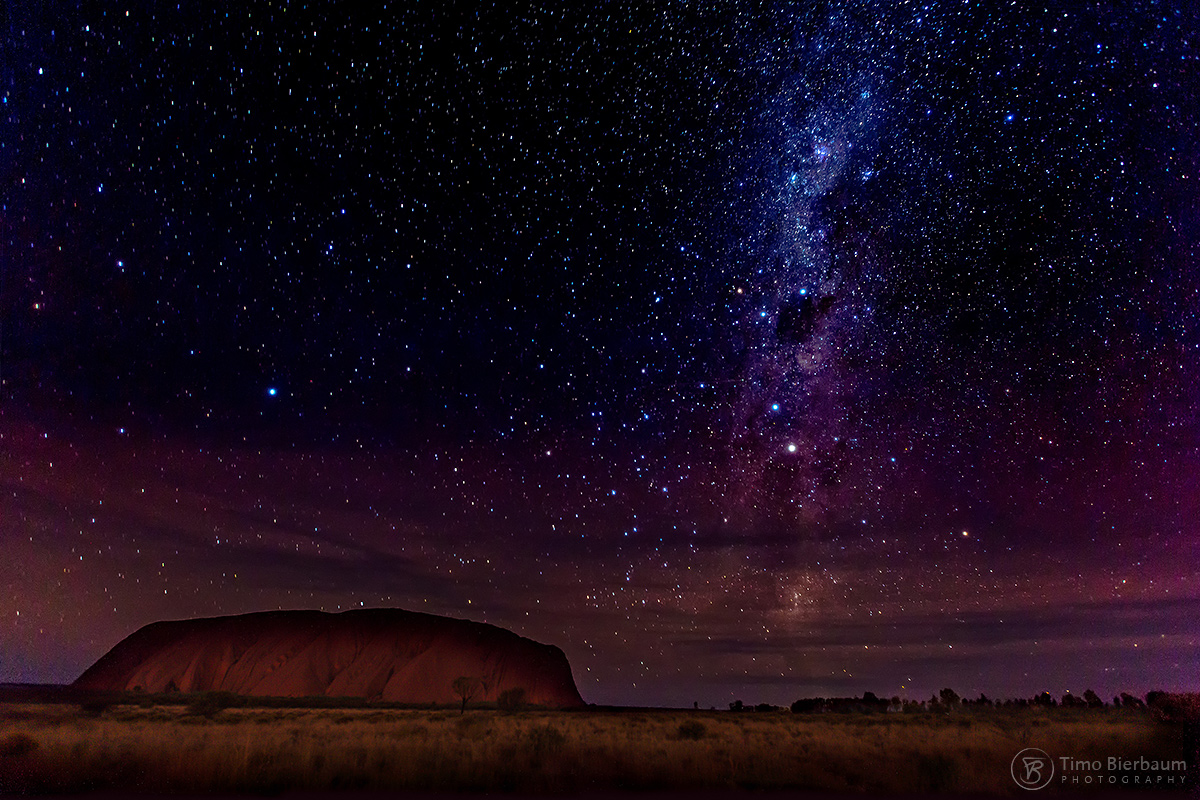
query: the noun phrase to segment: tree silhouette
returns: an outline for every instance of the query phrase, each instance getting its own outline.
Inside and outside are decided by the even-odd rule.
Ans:
[[[1088,689],[1083,693],[1083,698],[1089,707],[1097,708],[1099,707],[1103,707],[1104,702],[1093,689]]]
[[[466,676],[460,676],[453,681],[452,687],[456,695],[461,698],[462,703],[460,711],[460,715],[464,714],[468,702],[476,697],[482,687],[482,683],[479,679]]]
[[[1141,708],[1145,706],[1142,700],[1123,691],[1120,695],[1121,703],[1122,707],[1127,708]]]
[[[1033,699],[1033,704],[1036,705],[1050,707],[1057,707],[1057,702],[1048,690],[1044,692],[1034,698]]]

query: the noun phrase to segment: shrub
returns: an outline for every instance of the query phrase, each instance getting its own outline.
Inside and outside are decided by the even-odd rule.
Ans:
[[[824,703],[824,698],[803,698],[796,701],[790,706],[792,713],[810,713],[820,711]]]
[[[227,708],[240,706],[243,699],[234,693],[223,691],[210,691],[195,695],[188,704],[186,710],[188,714],[212,719],[223,710]]]
[[[1123,691],[1120,695],[1120,701],[1119,705],[1124,708],[1131,709],[1137,709],[1144,708],[1145,704],[1140,698],[1131,695]]]
[[[84,716],[91,717],[99,717],[106,711],[114,705],[114,700],[110,697],[92,697],[85,700],[80,703],[80,709]]]
[[[501,711],[512,712],[518,711],[525,706],[527,693],[524,688],[516,687],[501,692],[497,700],[497,706]]]
[[[0,739],[0,757],[13,758],[24,756],[38,749],[38,742],[31,736],[23,732],[17,732]]]
[[[919,786],[922,791],[942,792],[951,788],[957,780],[958,772],[958,764],[947,755],[940,754],[925,754],[918,757],[917,768]]]
[[[707,733],[706,725],[698,721],[692,720],[683,723],[678,727],[677,738],[681,740],[698,740],[703,739]]]
[[[492,732],[488,724],[488,718],[483,716],[475,716],[469,717],[461,716],[456,723],[456,728],[458,735],[461,739],[481,740]]]
[[[556,755],[561,751],[566,740],[565,736],[556,728],[549,725],[543,725],[529,729],[527,736],[528,742],[533,762],[538,763],[548,756]]]
[[[1200,725],[1200,693],[1186,693],[1174,694],[1163,692],[1152,692],[1147,695],[1150,707],[1155,711],[1156,716],[1169,722],[1179,722]]]

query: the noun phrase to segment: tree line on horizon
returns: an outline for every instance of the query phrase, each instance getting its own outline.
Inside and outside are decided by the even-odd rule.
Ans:
[[[1082,695],[1075,695],[1068,691],[1059,700],[1047,691],[1029,698],[992,699],[982,692],[977,699],[964,698],[951,688],[946,687],[926,700],[909,700],[898,697],[881,698],[869,690],[860,697],[815,697],[798,699],[789,706],[792,713],[809,713],[861,711],[918,712],[924,711],[945,712],[964,707],[1019,708],[1037,707],[1048,708],[1116,708],[1137,709],[1154,708],[1167,711],[1179,706],[1189,709],[1200,706],[1200,694],[1175,694],[1159,690],[1148,692],[1143,698],[1122,691],[1108,703],[1093,690],[1088,688]],[[765,703],[755,705],[736,700],[728,704],[731,712],[755,711],[760,712],[784,710],[781,706]]]

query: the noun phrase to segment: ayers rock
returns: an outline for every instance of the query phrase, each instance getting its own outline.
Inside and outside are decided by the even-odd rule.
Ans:
[[[333,614],[316,611],[275,611],[223,617],[150,623],[120,642],[75,680],[74,686],[85,689],[199,692],[217,689],[250,696],[343,696],[411,703],[460,703],[451,685],[460,675],[480,679],[483,688],[474,701],[491,701],[510,688],[525,688],[527,702],[554,707],[583,706],[565,654],[555,646],[540,644],[493,625],[395,609],[365,609]]]

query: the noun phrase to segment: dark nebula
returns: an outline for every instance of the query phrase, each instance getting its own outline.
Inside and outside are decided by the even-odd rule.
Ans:
[[[122,637],[149,621],[287,608],[401,607],[490,622],[565,649],[585,701],[708,706],[870,692],[921,699],[948,685],[964,696],[1200,689],[1200,20],[1192,3],[722,2],[289,4],[252,1],[210,4],[12,3],[5,10],[0,222],[0,681],[69,681]]]

